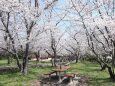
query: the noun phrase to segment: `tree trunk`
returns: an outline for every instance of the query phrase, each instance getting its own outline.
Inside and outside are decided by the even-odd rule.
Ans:
[[[55,67],[56,67],[56,62],[57,54],[55,49],[53,49],[54,54],[52,60],[52,66]]]
[[[15,54],[14,57],[16,60],[17,65],[20,71],[21,71],[21,64],[20,64],[18,56],[16,50],[14,49]]]
[[[113,42],[113,51],[112,62],[112,66],[115,67],[115,42]]]
[[[25,54],[23,59],[22,70],[21,69],[22,74],[27,75],[28,71],[28,57],[29,47],[29,43],[27,43],[26,46]]]
[[[51,59],[51,61],[52,67],[56,67],[56,61],[54,57]]]
[[[105,70],[107,67],[107,66],[108,65],[104,64],[102,65],[101,66],[101,71]]]
[[[52,67],[56,67],[55,58],[52,58],[51,62],[52,66]]]
[[[39,52],[35,53],[36,61],[36,67],[38,62],[39,62],[40,58],[40,51],[37,51]]]
[[[7,64],[10,64],[10,56],[8,56],[7,59]]]
[[[108,68],[109,76],[110,74],[110,79],[113,81],[115,81],[115,75],[112,71],[111,67],[106,67]]]
[[[52,57],[51,62],[53,68],[54,66],[54,60],[53,62],[54,59]]]
[[[56,56],[54,59],[54,67],[56,67]]]
[[[76,63],[78,63],[78,56],[74,56],[76,57]]]
[[[39,50],[36,55],[36,59],[38,63],[40,59],[40,50]]]

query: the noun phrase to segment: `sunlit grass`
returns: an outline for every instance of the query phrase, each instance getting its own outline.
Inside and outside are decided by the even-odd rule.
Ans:
[[[98,65],[94,63],[93,64],[89,62],[86,62],[84,63],[72,64],[71,72],[72,70],[73,72],[76,71],[78,73],[86,76],[89,77],[90,82],[89,80],[89,86],[115,86],[115,83],[110,81],[108,72],[106,71],[108,70],[101,71],[99,65]]]
[[[38,79],[40,76],[41,75],[51,70],[51,67],[45,68],[47,67],[43,68],[30,68],[29,71],[28,75],[24,76],[25,75],[21,75],[21,73],[6,73],[0,74],[0,86],[22,86],[26,85],[27,86],[28,85],[34,80]]]
[[[67,71],[70,72],[72,72],[81,74],[86,76],[89,77],[89,86],[115,86],[115,83],[111,82],[109,79],[109,75],[107,71],[105,70],[106,71],[101,71],[99,65],[95,64],[96,63],[85,62],[83,63],[71,64],[71,68]],[[39,79],[41,75],[50,71],[51,71],[52,67],[48,66],[49,67],[38,68],[40,67],[30,68],[29,67],[29,72],[27,76],[20,75],[22,74],[18,72],[19,73],[4,73],[0,74],[0,86],[27,86],[34,80],[35,80]],[[7,61],[3,60],[1,61],[0,62],[0,66],[3,66],[3,64],[6,65],[7,63]],[[33,64],[35,63],[33,62],[32,62]]]

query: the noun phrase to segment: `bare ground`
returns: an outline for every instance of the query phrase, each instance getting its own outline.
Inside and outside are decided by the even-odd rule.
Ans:
[[[68,78],[64,80],[63,81],[63,82],[59,84],[59,82],[57,85],[57,83],[59,79],[58,77],[54,76],[53,75],[49,81],[49,78],[47,77],[40,80],[36,80],[32,81],[33,82],[29,85],[32,86],[88,86],[88,81],[89,81],[87,77],[83,76],[82,76],[78,75],[80,76],[76,76],[81,78],[77,79],[70,80],[70,78]]]

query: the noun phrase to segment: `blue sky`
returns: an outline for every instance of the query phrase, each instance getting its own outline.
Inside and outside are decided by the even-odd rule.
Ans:
[[[67,0],[58,0],[58,3],[57,1],[56,5],[53,10],[54,15],[56,15],[60,14],[63,10],[57,9],[58,8],[64,7]],[[57,27],[62,31],[64,32],[68,27],[69,27],[70,23],[66,21],[61,21],[58,25]],[[60,21],[60,17],[57,17],[53,20],[57,20],[57,23],[59,19]],[[44,2],[42,1],[46,1],[44,0],[40,0],[41,2],[42,3]],[[32,0],[33,5],[34,3],[34,1],[36,0]]]

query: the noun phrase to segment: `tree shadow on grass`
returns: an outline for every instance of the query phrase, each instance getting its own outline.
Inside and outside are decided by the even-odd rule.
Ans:
[[[2,82],[1,84],[0,82],[0,86],[3,86]]]
[[[95,69],[90,70],[93,72],[93,71],[102,72],[103,72],[101,69],[97,68]]]
[[[4,63],[0,63],[0,66],[8,66],[8,64]]]
[[[89,72],[93,71],[91,72],[95,71],[99,71],[99,69],[93,69],[86,67],[88,68],[79,68],[69,69],[71,72],[71,70],[76,71],[74,70],[78,71]]]
[[[91,84],[93,86],[105,86],[102,84],[106,84],[113,83],[115,84],[113,81],[110,80],[110,78],[99,78],[95,77],[97,78],[91,78],[89,82],[89,84]]]
[[[14,83],[18,81],[14,80],[13,81],[11,80],[9,81],[5,81],[7,82],[0,83],[0,86],[4,86],[9,84],[10,83]]]

